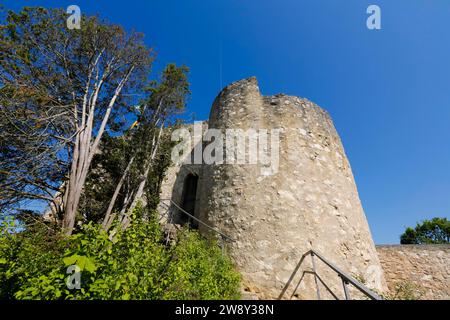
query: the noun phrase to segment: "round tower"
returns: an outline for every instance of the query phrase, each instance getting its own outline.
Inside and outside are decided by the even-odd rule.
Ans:
[[[306,273],[294,294],[294,290],[304,271],[313,268],[310,257],[303,261],[298,273],[292,278],[302,255],[310,249],[316,250],[343,270],[363,281],[370,287],[381,291],[385,289],[384,279],[376,251],[360,201],[350,166],[339,137],[327,112],[308,100],[286,95],[261,96],[256,79],[252,77],[232,84],[223,89],[213,103],[209,120],[209,129],[242,129],[244,136],[253,129],[260,133],[267,129],[269,143],[272,136],[278,135],[278,148],[272,144],[266,151],[278,153],[278,164],[262,164],[259,157],[257,163],[231,163],[203,165],[201,182],[199,186],[200,197],[199,216],[237,241],[229,244],[228,249],[242,275],[246,290],[254,292],[262,298],[278,298],[287,283],[292,283],[283,297],[317,298],[314,276]],[[333,292],[342,298],[342,283],[338,275],[316,259],[317,272]],[[245,159],[251,156],[250,139],[246,139]],[[326,289],[321,285],[321,298],[331,298]]]

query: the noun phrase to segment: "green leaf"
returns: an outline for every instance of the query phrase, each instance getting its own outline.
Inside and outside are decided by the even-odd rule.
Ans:
[[[73,255],[68,257],[63,258],[63,263],[64,261],[65,266],[73,265],[78,261],[76,260],[80,257],[76,254]]]
[[[94,258],[90,257],[86,257],[85,259],[85,263],[84,267],[86,271],[91,272],[95,272],[97,268],[96,264],[95,266],[95,262]]]
[[[85,256],[81,256],[77,254],[74,254],[74,255],[67,257],[64,258],[63,261],[66,266],[73,265],[77,265],[80,269],[81,271],[85,270],[89,272],[95,272],[97,268],[94,258]]]

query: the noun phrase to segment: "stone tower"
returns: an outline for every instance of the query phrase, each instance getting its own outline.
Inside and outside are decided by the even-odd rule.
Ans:
[[[350,166],[339,137],[327,112],[308,100],[286,95],[261,96],[256,78],[252,77],[231,84],[222,90],[213,103],[208,124],[209,129],[275,129],[279,129],[279,160],[277,171],[271,174],[262,174],[265,164],[234,164],[186,165],[170,168],[167,181],[163,187],[163,196],[168,196],[180,204],[185,176],[194,174],[198,178],[194,214],[236,240],[229,244],[228,250],[242,275],[244,287],[262,298],[277,298],[294,271],[302,255],[310,249],[315,249],[348,273],[366,281],[367,286],[381,291],[385,289],[384,277],[357,190]],[[341,294],[342,284],[338,276],[319,262],[316,261],[318,272],[332,290]],[[298,298],[316,298],[314,277],[306,275],[296,292]],[[285,297],[289,298],[301,275],[299,271]],[[311,268],[311,262],[308,258],[301,266],[303,270]],[[323,289],[322,297],[329,298]],[[201,225],[200,231],[207,232]]]

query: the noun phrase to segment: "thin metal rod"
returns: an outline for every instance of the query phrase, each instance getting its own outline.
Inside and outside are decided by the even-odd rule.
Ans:
[[[300,279],[295,288],[290,297],[290,300],[292,300],[292,298],[295,294],[302,281],[304,277],[307,272],[308,271],[304,271],[302,274],[301,278]]]
[[[299,262],[288,280],[277,299],[280,300],[281,300],[284,295],[289,287],[303,262],[305,258],[309,253],[308,251],[307,253],[303,254],[299,261]]]
[[[382,300],[382,298],[355,279],[349,275],[347,274],[336,266],[325,258],[315,250],[310,250],[307,254],[311,252],[323,262],[340,275],[340,277],[344,279],[355,287],[360,291],[370,298],[376,300]]]
[[[315,262],[314,258],[314,254],[311,250],[311,256],[312,264],[314,275],[315,282],[316,286],[316,289],[318,300],[321,300],[320,291],[319,283],[317,277],[316,265]]]
[[[350,297],[347,285],[348,285],[349,282],[341,276],[341,278],[344,290],[345,298],[346,300],[350,300]]]
[[[340,300],[339,298],[329,287],[318,274],[316,274],[317,278],[327,290],[336,300]],[[311,271],[304,271],[304,273],[308,273],[313,274],[313,272]]]
[[[329,267],[333,270],[343,279],[354,286],[365,295],[374,300],[382,300],[382,298],[352,277],[344,272],[332,263],[330,262],[315,250],[310,250],[305,253],[302,256],[294,271],[291,275],[281,292],[277,300],[283,299],[282,298],[291,284],[300,267],[306,256],[311,255],[312,252],[316,256]],[[329,288],[328,289],[333,296],[337,299],[337,298],[332,292]],[[317,275],[319,280],[324,284],[320,277]],[[347,292],[348,295],[348,289]]]
[[[317,273],[317,278],[327,290],[336,300],[340,300],[339,298],[329,287]],[[304,272],[303,270],[302,279],[304,275],[305,274],[310,274],[314,275],[314,273],[313,271],[305,270]],[[296,291],[298,286],[297,286],[295,291]]]

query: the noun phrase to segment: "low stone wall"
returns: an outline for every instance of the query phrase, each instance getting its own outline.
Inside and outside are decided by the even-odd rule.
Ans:
[[[421,299],[450,299],[450,245],[380,245],[376,247],[389,289],[393,293],[397,284],[408,283],[413,284],[422,294]]]

